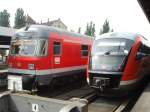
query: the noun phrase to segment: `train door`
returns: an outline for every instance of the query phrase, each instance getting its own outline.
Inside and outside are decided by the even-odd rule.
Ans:
[[[146,45],[145,45],[142,43],[136,56],[137,60],[138,60],[142,63],[140,63],[139,73],[141,76],[141,74],[145,75],[149,74],[150,70],[149,69],[150,61],[149,63],[150,57],[148,56],[150,53],[150,48]]]
[[[54,39],[52,43],[52,56],[53,64],[52,62],[53,69],[58,68],[62,67],[61,66],[62,60],[61,61],[62,57],[62,40],[60,39]]]

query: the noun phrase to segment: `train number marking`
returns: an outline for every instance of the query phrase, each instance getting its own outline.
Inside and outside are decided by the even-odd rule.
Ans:
[[[32,104],[32,112],[39,112],[39,105],[37,104]]]

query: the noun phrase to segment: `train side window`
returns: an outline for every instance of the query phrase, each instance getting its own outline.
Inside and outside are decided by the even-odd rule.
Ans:
[[[88,45],[81,45],[81,56],[86,57],[84,56],[88,56]]]
[[[48,45],[46,40],[40,40],[39,43],[39,50],[38,54],[41,56],[43,56],[47,55],[47,47]]]
[[[145,54],[150,54],[150,50],[148,46],[144,45],[143,49]]]
[[[61,53],[61,42],[54,42],[53,45],[53,54],[56,55],[60,55]]]
[[[142,44],[141,45],[139,49],[139,52],[146,54],[149,54],[149,49],[146,45]]]
[[[138,49],[139,50],[137,51],[142,53],[142,48],[143,44],[141,44]]]

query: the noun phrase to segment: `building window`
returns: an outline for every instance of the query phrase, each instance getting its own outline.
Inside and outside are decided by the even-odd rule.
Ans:
[[[56,55],[60,55],[61,53],[61,43],[59,42],[54,42],[53,45],[53,54]]]
[[[88,45],[81,45],[81,56],[88,56]]]

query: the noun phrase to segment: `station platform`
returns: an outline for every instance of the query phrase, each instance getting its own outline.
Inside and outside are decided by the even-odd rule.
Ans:
[[[132,112],[150,112],[150,83],[149,83],[141,95],[140,98],[139,98],[131,111]]]

